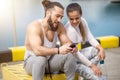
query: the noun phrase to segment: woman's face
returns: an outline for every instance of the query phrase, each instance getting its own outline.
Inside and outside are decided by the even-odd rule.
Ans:
[[[75,27],[79,25],[81,21],[81,17],[82,15],[78,12],[80,11],[71,11],[73,12],[68,12],[68,17],[72,26]]]

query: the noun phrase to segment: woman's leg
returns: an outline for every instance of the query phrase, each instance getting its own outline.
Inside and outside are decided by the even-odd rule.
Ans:
[[[94,73],[90,67],[89,69],[89,67],[79,63],[79,64],[76,65],[76,72],[80,74],[79,76],[85,78],[83,79],[92,80],[98,80],[98,78]]]
[[[76,71],[81,74],[79,75],[81,76],[85,79],[94,80],[98,80],[98,77],[94,74],[93,70],[89,67],[84,65],[80,62],[79,62],[76,67]],[[89,48],[85,48],[80,51],[81,55],[82,53],[87,59],[88,57],[88,61],[89,60],[96,65],[97,65],[99,61],[98,58],[98,50],[96,48],[92,47],[87,47]]]
[[[80,51],[83,55],[89,59],[90,61],[96,65],[99,63],[98,56],[98,50],[96,48],[92,47],[87,47],[89,48],[85,48]]]

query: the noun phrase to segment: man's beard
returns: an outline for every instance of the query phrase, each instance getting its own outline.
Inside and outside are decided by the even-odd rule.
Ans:
[[[51,19],[51,15],[48,20],[47,21],[47,22],[49,26],[50,30],[55,31],[58,29],[58,24],[55,28]]]

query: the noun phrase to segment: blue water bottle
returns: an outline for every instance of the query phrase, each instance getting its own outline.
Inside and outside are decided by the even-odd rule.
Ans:
[[[107,80],[107,72],[106,67],[104,63],[104,60],[101,60],[100,63],[99,68],[100,68],[102,72],[102,76],[98,78],[100,79],[98,80]]]

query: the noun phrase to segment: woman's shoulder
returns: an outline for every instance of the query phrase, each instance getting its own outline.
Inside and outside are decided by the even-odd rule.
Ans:
[[[81,20],[86,23],[86,19],[82,17],[81,16]]]
[[[88,26],[88,24],[85,18],[81,17],[81,20],[84,26],[84,27]]]
[[[70,22],[68,20],[64,26],[66,30],[70,25]]]

